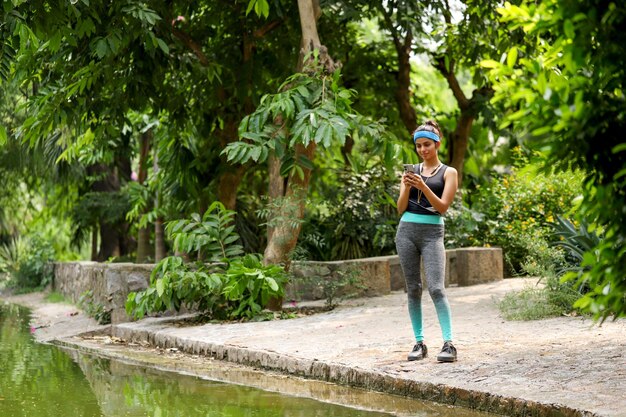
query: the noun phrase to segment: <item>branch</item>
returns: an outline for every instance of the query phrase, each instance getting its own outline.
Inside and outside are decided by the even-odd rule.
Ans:
[[[201,48],[189,35],[174,27],[172,27],[172,31],[173,35],[180,39],[188,48],[192,50],[203,66],[207,67],[209,64],[209,60],[203,52]]]
[[[322,14],[322,10],[318,0],[312,0],[313,7],[316,21],[318,21]]]
[[[400,50],[402,47],[399,37],[398,32],[395,28],[392,21],[390,16],[384,6],[382,2],[376,3],[383,16],[389,30],[391,34],[395,45],[397,50]]]
[[[276,20],[272,22],[271,22],[263,27],[258,29],[253,32],[253,37],[256,38],[261,38],[265,36],[268,33],[283,23],[284,20]]]
[[[448,83],[459,106],[462,110],[467,108],[470,104],[469,101],[463,92],[454,73],[454,69],[456,61],[451,59],[449,62],[450,68],[447,68],[445,64],[445,55],[443,55],[435,58],[436,62],[435,66],[444,77]],[[448,31],[451,24],[451,12],[449,2],[446,0],[443,1],[444,6],[442,12],[446,25],[446,44],[448,40]]]
[[[451,25],[451,14],[449,2],[446,0],[444,0],[445,7],[444,8],[442,14],[443,12],[444,19],[447,24],[447,25]]]
[[[408,29],[407,34],[404,40],[404,43],[402,47],[404,51],[408,54],[410,54],[412,42],[413,38],[411,30],[409,30]]]
[[[462,90],[454,73],[455,61],[450,59],[449,63],[451,68],[446,68],[445,61],[445,56],[440,56],[435,58],[435,68],[443,75],[452,91],[455,98],[456,99],[460,109],[463,110],[469,107],[470,103]]]
[[[484,106],[494,95],[494,91],[491,85],[485,85],[473,91],[471,99],[469,100],[470,112],[477,116],[480,112]]]
[[[479,99],[479,97],[483,97],[489,99],[494,95],[494,91],[491,85],[487,85],[485,86],[484,86],[474,90],[472,96],[471,101],[474,101]]]

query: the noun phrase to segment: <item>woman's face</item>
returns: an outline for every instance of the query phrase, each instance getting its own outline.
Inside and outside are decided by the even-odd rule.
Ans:
[[[418,154],[422,159],[427,160],[431,158],[432,156],[436,156],[438,147],[438,143],[430,139],[426,138],[418,138],[416,142],[415,141],[416,150]]]

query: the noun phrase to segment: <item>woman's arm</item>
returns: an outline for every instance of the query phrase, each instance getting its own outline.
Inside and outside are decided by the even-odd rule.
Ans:
[[[410,190],[411,186],[407,184],[408,176],[415,176],[409,173],[405,173],[402,178],[400,188],[400,193],[397,202],[397,210],[399,215],[402,215],[406,210],[408,206]]]

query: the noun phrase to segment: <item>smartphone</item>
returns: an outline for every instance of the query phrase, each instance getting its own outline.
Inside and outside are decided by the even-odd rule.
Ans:
[[[408,172],[418,173],[419,168],[419,164],[403,164],[403,168],[405,173]]]

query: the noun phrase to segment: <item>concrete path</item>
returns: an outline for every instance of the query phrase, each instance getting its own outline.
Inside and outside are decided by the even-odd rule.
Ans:
[[[507,292],[535,284],[535,279],[508,279],[500,282],[447,289],[452,310],[455,340],[460,360],[451,364],[439,364],[435,358],[443,343],[433,304],[426,293],[424,299],[425,336],[430,355],[424,361],[406,362],[406,356],[413,343],[405,293],[399,292],[386,296],[351,300],[332,311],[295,319],[251,323],[213,324],[182,327],[170,318],[150,318],[135,322],[116,325],[110,329],[111,335],[129,341],[151,344],[237,363],[332,382],[472,408],[506,415],[533,416],[582,415],[626,416],[626,320],[606,322],[600,327],[588,318],[566,317],[524,322],[505,321],[499,314],[495,301]],[[41,329],[40,337],[51,339],[55,325]],[[73,317],[62,317],[66,327]],[[74,318],[82,321],[82,313]]]

